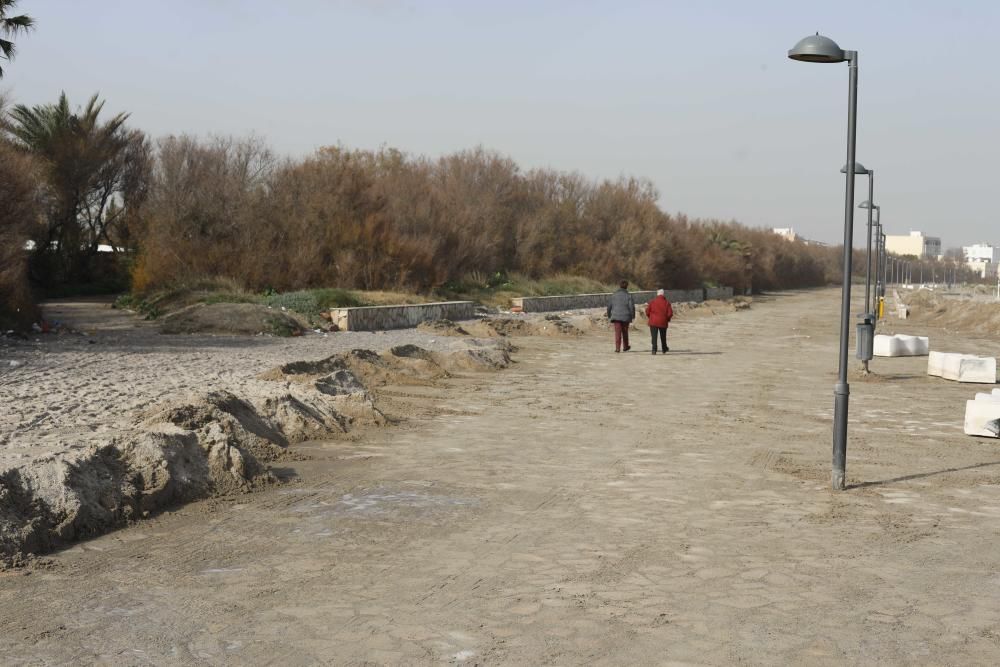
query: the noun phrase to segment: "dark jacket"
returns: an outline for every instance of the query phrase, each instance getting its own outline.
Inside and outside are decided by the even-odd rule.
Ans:
[[[609,304],[607,308],[607,316],[610,321],[627,322],[632,322],[635,317],[635,304],[632,295],[624,288],[620,288],[611,295]]]
[[[672,304],[664,296],[658,295],[646,305],[645,312],[650,327],[667,328],[673,316]]]

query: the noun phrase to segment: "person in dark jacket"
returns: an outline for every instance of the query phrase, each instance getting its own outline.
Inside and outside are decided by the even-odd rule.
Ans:
[[[626,351],[630,350],[628,331],[629,327],[635,316],[635,304],[632,296],[628,291],[628,280],[622,280],[618,289],[611,296],[607,311],[607,316],[614,326],[615,336],[615,352]]]
[[[672,304],[666,298],[663,289],[659,289],[656,296],[646,306],[645,311],[648,321],[651,337],[653,355],[657,354],[657,337],[659,337],[663,353],[669,351],[666,340],[667,329],[673,316]]]

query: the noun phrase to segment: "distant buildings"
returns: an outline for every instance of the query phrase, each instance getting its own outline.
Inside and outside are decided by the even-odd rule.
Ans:
[[[786,239],[790,241],[800,241],[803,239],[795,233],[793,228],[773,228],[773,233]]]
[[[963,247],[963,254],[965,262],[968,268],[979,273],[981,277],[996,276],[997,272],[998,263],[1000,263],[1000,247],[984,243],[981,243],[970,246]]]
[[[827,244],[820,242],[806,239],[796,234],[793,228],[772,228],[773,233],[791,242],[801,242],[806,245],[826,246]]]
[[[940,257],[942,254],[940,237],[924,236],[921,231],[912,231],[907,235],[886,235],[886,248],[889,253],[900,255],[909,255],[928,259]]]

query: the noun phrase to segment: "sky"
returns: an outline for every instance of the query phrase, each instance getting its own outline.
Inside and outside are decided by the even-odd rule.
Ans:
[[[743,1],[371,0],[20,0],[15,11],[35,17],[36,31],[17,38],[18,58],[5,64],[0,87],[16,104],[52,103],[63,90],[75,106],[99,91],[107,113],[130,112],[130,123],[155,137],[172,134],[261,136],[279,153],[298,158],[328,144],[370,149],[386,145],[411,153],[435,156],[480,145],[512,157],[525,169],[546,167],[579,172],[593,180],[638,175],[655,183],[663,210],[703,219],[735,220],[751,226],[792,227],[805,238],[838,244],[843,238],[848,78],[848,65],[801,63],[787,59],[787,52],[800,38],[818,31],[859,54],[858,161],[875,172],[875,198],[888,234],[905,234],[914,230],[941,237],[944,249],[984,240],[1000,244],[1000,216],[995,202],[1000,144],[1000,77],[996,61],[1000,3],[992,1]],[[857,211],[855,246],[864,238],[864,211]],[[867,177],[857,178],[857,203],[867,198]]]

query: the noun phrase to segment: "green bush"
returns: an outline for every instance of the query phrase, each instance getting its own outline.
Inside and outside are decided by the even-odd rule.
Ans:
[[[331,308],[354,307],[370,305],[351,291],[337,288],[321,288],[261,296],[261,303],[273,307],[282,307],[306,316],[314,317]]]

